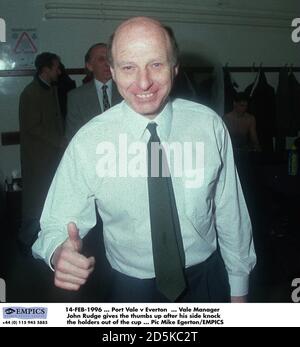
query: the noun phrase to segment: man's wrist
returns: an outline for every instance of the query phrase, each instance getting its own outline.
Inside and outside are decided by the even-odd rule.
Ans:
[[[248,301],[247,295],[243,295],[245,296],[231,296],[231,303],[247,303]]]

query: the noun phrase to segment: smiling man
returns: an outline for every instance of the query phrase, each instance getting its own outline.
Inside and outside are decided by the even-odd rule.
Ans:
[[[111,37],[108,54],[112,74],[124,101],[88,123],[73,138],[58,169],[47,198],[41,220],[41,232],[33,248],[34,255],[45,260],[55,270],[55,285],[68,290],[77,290],[83,285],[94,268],[95,257],[88,258],[81,254],[81,240],[96,223],[95,203],[102,218],[106,255],[112,268],[113,279],[108,302],[229,302],[246,302],[249,274],[255,263],[250,221],[233,160],[232,149],[228,133],[221,119],[211,110],[205,106],[181,99],[170,100],[169,95],[178,70],[177,45],[171,30],[155,20],[147,17],[136,17],[123,22]],[[128,145],[139,141],[148,147],[148,176],[110,175],[105,176],[97,175],[97,163],[105,153],[98,151],[102,144],[110,144],[115,150],[117,161],[106,169],[113,171],[122,164],[118,146],[120,135],[126,136]],[[163,144],[171,145],[175,143],[184,144],[189,143],[202,145],[204,158],[204,177],[202,186],[191,186],[186,184],[186,172],[179,178],[164,168],[172,168],[171,158],[166,159]],[[159,144],[158,175],[152,175],[153,162],[152,148]],[[197,153],[192,149],[183,160],[194,160]]]
[[[119,91],[128,104],[134,111],[150,118],[154,118],[162,109],[165,105],[169,96],[175,76],[178,72],[177,57],[173,53],[172,43],[169,38],[167,30],[162,31],[161,28],[153,26],[153,32],[149,41],[144,39],[149,36],[147,25],[141,26],[132,30],[132,26],[135,26],[135,21],[131,22],[129,21],[120,26],[116,32],[111,43],[111,52],[109,56],[110,63],[112,67],[112,75],[118,86]]]

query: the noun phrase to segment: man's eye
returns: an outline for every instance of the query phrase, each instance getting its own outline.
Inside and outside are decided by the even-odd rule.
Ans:
[[[133,66],[124,66],[121,68],[125,71],[129,71],[133,70]]]
[[[154,68],[158,68],[163,64],[159,63],[153,63],[152,67],[153,66]]]

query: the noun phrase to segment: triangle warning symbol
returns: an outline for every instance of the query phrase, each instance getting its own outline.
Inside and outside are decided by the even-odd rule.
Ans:
[[[37,51],[37,49],[35,45],[29,35],[25,32],[23,32],[18,39],[15,47],[14,50],[15,53],[36,53]]]

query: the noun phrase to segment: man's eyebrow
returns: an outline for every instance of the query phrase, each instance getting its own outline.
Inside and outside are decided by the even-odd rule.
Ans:
[[[159,62],[163,63],[168,61],[168,59],[164,57],[157,57],[155,58],[154,58],[147,62],[147,65],[150,64],[157,62]],[[128,64],[132,65],[136,65],[136,62],[129,60],[119,60],[121,61],[117,62],[117,65],[124,65]]]
[[[118,62],[117,61],[117,65],[121,66],[122,65],[135,65],[135,63],[129,60],[127,61],[123,60]]]

